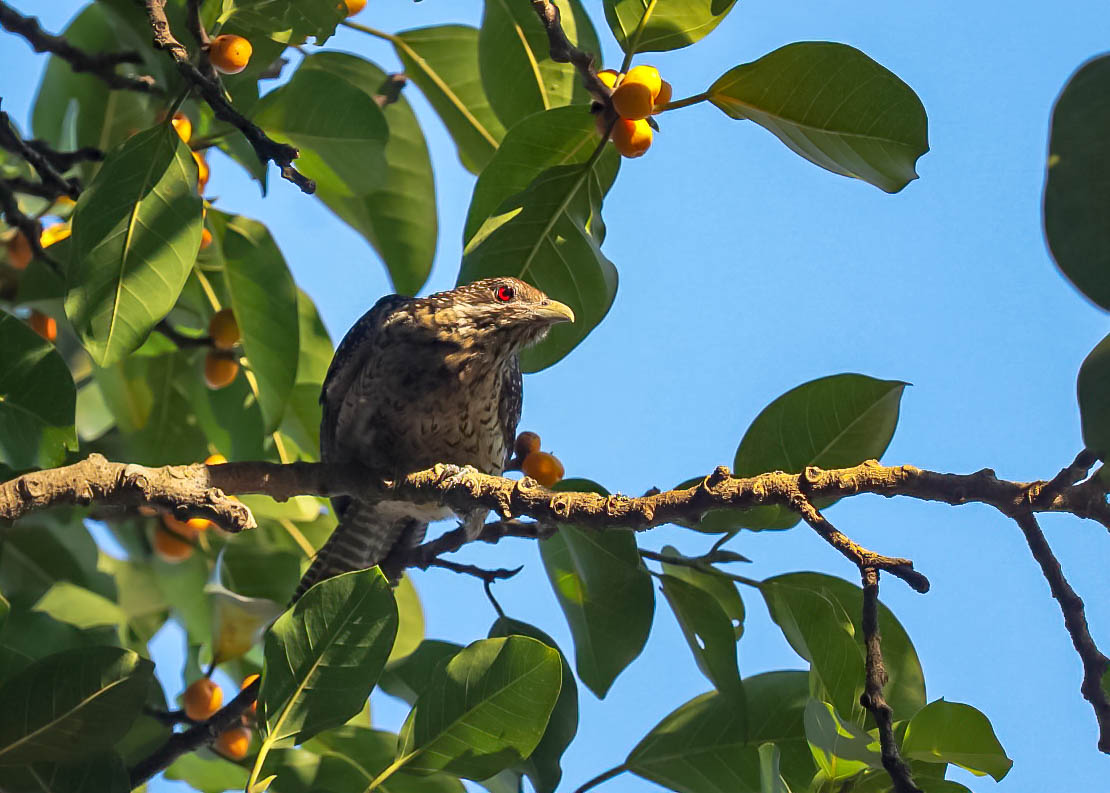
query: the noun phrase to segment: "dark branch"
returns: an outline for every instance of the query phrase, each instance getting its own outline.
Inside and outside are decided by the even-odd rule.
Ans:
[[[514,577],[522,570],[523,566],[512,569],[487,569],[467,564],[458,563],[436,558],[417,565],[411,565],[426,569],[430,567],[437,567],[461,574],[472,576],[480,579],[488,585],[497,580],[504,580]]]
[[[80,163],[90,161],[102,161],[105,156],[103,151],[94,147],[83,147],[70,152],[60,152],[53,149],[47,142],[38,139],[26,141],[26,145],[46,160],[59,172],[66,172]]]
[[[116,73],[115,67],[120,64],[140,64],[144,61],[138,52],[101,53],[92,54],[73,46],[62,36],[48,34],[41,27],[36,18],[21,15],[4,2],[0,2],[0,25],[9,31],[26,39],[36,52],[49,52],[66,61],[74,72],[83,72],[93,74],[114,89],[130,90],[147,93],[162,93],[150,76],[135,77]]]
[[[915,784],[909,768],[900,755],[893,729],[893,713],[883,694],[883,689],[888,679],[882,655],[878,616],[879,571],[873,567],[861,567],[863,591],[862,624],[866,654],[865,673],[865,689],[860,698],[861,705],[872,714],[877,726],[880,743],[882,764],[891,778],[896,793],[921,793],[921,789]]]
[[[384,107],[397,101],[400,97],[401,92],[407,83],[407,77],[402,73],[389,74],[378,90],[378,93],[374,96],[374,100],[380,107]]]
[[[587,52],[578,48],[571,43],[561,24],[561,14],[558,8],[548,0],[532,0],[532,6],[548,36],[550,57],[555,61],[561,63],[570,63],[577,69],[586,88],[599,102],[608,105],[610,101],[611,91],[597,76],[593,54]]]
[[[131,788],[137,787],[173,763],[178,757],[214,743],[220,734],[240,723],[243,715],[257,699],[260,682],[258,678],[246,687],[227,705],[208,719],[182,732],[174,734],[149,756],[137,763],[129,772]]]
[[[1078,454],[1073,462],[1062,470],[1042,488],[1039,494],[1043,498],[1057,493],[1064,488],[1074,485],[1086,478],[1092,468],[1098,461],[1097,455],[1089,450],[1085,449]]]
[[[7,113],[0,110],[0,147],[26,160],[37,173],[43,184],[49,188],[57,191],[57,195],[66,195],[76,200],[81,190],[76,180],[66,179],[52,161],[52,157],[45,154],[40,150],[44,145],[36,141],[34,146],[27,142],[18,134]]]
[[[17,228],[26,239],[35,257],[44,261],[57,272],[61,272],[60,266],[46,253],[41,244],[41,225],[38,220],[28,216],[20,210],[18,201],[8,181],[0,180],[0,211],[8,225]]]
[[[237,111],[225,97],[220,81],[208,77],[190,61],[188,51],[173,35],[164,10],[165,0],[144,0],[154,39],[154,46],[165,51],[170,55],[183,78],[194,88],[209,105],[217,118],[233,125],[242,132],[254,149],[256,154],[263,163],[272,161],[279,167],[282,177],[296,184],[303,192],[311,194],[315,191],[315,182],[297,171],[292,163],[298,156],[298,150],[290,145],[276,142],[267,136],[265,132]]]
[[[3,181],[11,191],[40,198],[51,201],[59,197],[60,193],[55,189],[50,188],[40,182],[36,182],[20,177],[12,177]]]
[[[183,349],[187,348],[208,347],[212,346],[211,338],[207,335],[200,337],[187,336],[177,331],[167,320],[164,319],[155,326],[155,330],[162,334],[175,343],[178,347]]]
[[[1080,691],[1092,706],[1099,729],[1098,749],[1110,755],[1110,702],[1102,685],[1102,679],[1110,666],[1110,660],[1099,650],[1089,632],[1083,601],[1075,592],[1067,581],[1034,515],[1028,513],[1014,517],[1024,534],[1028,545],[1044,576],[1049,585],[1052,596],[1057,600],[1064,617],[1064,623],[1083,665],[1083,680]]]

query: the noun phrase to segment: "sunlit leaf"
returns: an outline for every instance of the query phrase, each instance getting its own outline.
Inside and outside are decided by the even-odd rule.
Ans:
[[[245,787],[248,777],[248,770],[214,755],[201,756],[197,753],[186,753],[179,757],[163,772],[167,779],[183,781],[201,793],[223,793],[228,790],[241,790]]]
[[[662,590],[676,617],[699,669],[722,693],[737,695],[740,691],[740,677],[737,663],[736,640],[732,622],[713,595],[693,584],[672,575],[665,574],[662,578]]]
[[[425,635],[425,625],[424,614],[418,594],[410,576],[404,575],[393,592],[398,612],[398,626],[396,638],[387,660],[387,664],[394,664],[411,655],[423,642]]]
[[[929,703],[915,715],[907,727],[902,746],[904,757],[931,762],[949,762],[964,768],[977,776],[989,774],[998,782],[1008,773],[1014,762],[1007,756],[986,716],[972,706],[942,700]]]
[[[812,698],[805,708],[806,733],[815,760],[826,777],[831,780],[849,779],[869,767],[881,768],[881,758],[878,741],[874,739],[855,723],[841,719],[831,704]]]
[[[605,15],[611,29],[619,44],[627,52],[667,51],[687,46],[699,40],[715,29],[735,4],[735,0],[604,0]],[[650,8],[650,15],[643,19]]]
[[[278,41],[294,44],[303,44],[307,36],[314,36],[316,45],[322,45],[335,31],[336,27],[346,14],[344,3],[333,0],[223,0],[221,13],[217,21],[221,24],[228,23],[242,28],[244,33],[257,32],[265,34]]]

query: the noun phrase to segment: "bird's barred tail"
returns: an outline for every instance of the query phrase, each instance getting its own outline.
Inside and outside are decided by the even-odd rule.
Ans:
[[[347,505],[337,526],[301,579],[289,604],[295,603],[310,587],[323,580],[350,571],[364,569],[384,562],[396,545],[414,532],[413,520],[383,520],[373,504],[353,501]]]

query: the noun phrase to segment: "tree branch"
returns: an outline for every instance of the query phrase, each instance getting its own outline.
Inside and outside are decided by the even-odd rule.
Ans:
[[[36,53],[49,52],[66,61],[74,72],[84,72],[92,74],[106,83],[110,88],[150,93],[161,93],[161,89],[156,86],[153,77],[123,75],[115,72],[115,67],[122,63],[143,64],[142,56],[136,52],[100,53],[92,54],[71,45],[63,36],[48,34],[41,27],[36,18],[22,15],[5,3],[0,1],[0,25],[9,31],[26,39]]]
[[[594,55],[578,48],[571,43],[561,24],[561,14],[557,6],[548,0],[531,0],[533,8],[545,30],[549,41],[549,51],[551,59],[560,63],[570,63],[577,69],[586,88],[603,105],[610,105],[611,90],[598,78],[594,60]]]
[[[304,192],[310,194],[315,192],[315,182],[297,171],[293,164],[299,153],[295,147],[277,142],[268,137],[265,132],[237,111],[225,97],[220,81],[205,76],[199,68],[190,61],[188,50],[174,37],[164,10],[165,0],[144,0],[154,39],[154,46],[167,52],[174,61],[179,72],[188,84],[192,85],[212,109],[217,118],[231,124],[240,130],[254,149],[256,154],[263,163],[272,161],[279,167],[282,177],[294,183]]]
[[[892,781],[896,793],[921,793],[921,789],[915,784],[909,768],[900,755],[893,729],[893,713],[883,694],[883,688],[888,680],[882,656],[878,617],[879,570],[874,567],[861,565],[863,593],[862,624],[866,654],[865,669],[865,689],[860,698],[861,705],[871,713],[877,725],[881,751],[881,761]]]
[[[45,186],[56,191],[57,195],[66,195],[75,200],[79,195],[80,189],[76,180],[64,177],[53,161],[53,157],[43,153],[44,144],[37,141],[32,145],[23,139],[16,130],[7,113],[0,110],[0,147],[7,150],[25,160],[34,169]],[[51,150],[51,154],[59,154]]]
[[[1110,667],[1110,660],[1099,650],[1089,632],[1083,601],[1075,592],[1065,578],[1060,565],[1053,553],[1035,517],[1031,512],[1015,516],[1015,520],[1024,534],[1028,545],[1063,613],[1065,625],[1083,665],[1083,680],[1080,691],[1092,706],[1099,729],[1098,749],[1110,755],[1110,702],[1101,682]]]

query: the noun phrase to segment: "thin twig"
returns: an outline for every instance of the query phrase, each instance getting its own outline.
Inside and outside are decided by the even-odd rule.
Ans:
[[[43,184],[57,191],[59,195],[66,195],[75,200],[79,195],[80,189],[76,180],[66,179],[54,165],[51,157],[44,155],[40,149],[32,146],[19,135],[6,112],[0,111],[0,148],[5,149],[27,161],[36,172]]]
[[[1074,485],[1086,478],[1092,468],[1098,461],[1098,456],[1093,452],[1087,449],[1083,449],[1078,454],[1073,462],[1062,470],[1042,488],[1039,494],[1042,497],[1050,497],[1064,488]]]
[[[1034,515],[1027,513],[1014,518],[1025,536],[1027,543],[1063,613],[1065,626],[1082,663],[1083,679],[1080,690],[1083,696],[1093,707],[1099,730],[1098,749],[1110,755],[1110,702],[1101,682],[1110,665],[1110,660],[1098,648],[1089,632],[1083,601],[1070,586]]]
[[[730,573],[716,568],[705,562],[704,558],[676,557],[645,549],[640,549],[639,554],[642,558],[669,564],[680,565],[711,574],[722,576],[735,582],[758,588],[761,582],[755,579]]]
[[[462,564],[443,559],[432,559],[417,565],[409,565],[420,567],[424,570],[428,567],[437,567],[461,574],[473,576],[487,583],[499,580],[506,580],[515,576],[522,570],[523,566],[512,569],[487,569],[467,564]]]
[[[548,0],[531,0],[533,8],[545,30],[549,41],[549,53],[552,60],[559,63],[570,63],[576,68],[587,90],[602,104],[610,105],[611,89],[601,81],[597,74],[594,55],[576,47],[570,41],[561,24],[561,14],[559,8]]]
[[[20,210],[18,201],[8,182],[0,179],[0,211],[8,225],[17,228],[27,241],[35,257],[47,263],[56,273],[60,273],[61,269],[57,262],[47,254],[41,244],[42,227],[37,219],[30,217]]]
[[[46,200],[51,201],[59,197],[60,193],[55,189],[50,188],[40,182],[36,182],[20,177],[14,177],[2,180],[12,192],[15,192],[33,196]]]
[[[103,81],[111,88],[150,93],[161,93],[161,89],[156,86],[152,77],[123,75],[116,72],[115,67],[120,64],[142,64],[143,60],[140,54],[132,51],[92,54],[73,46],[63,36],[48,34],[41,27],[36,18],[21,15],[6,3],[0,1],[0,25],[9,31],[26,39],[36,52],[49,52],[66,61],[74,72],[84,72],[92,74]]]
[[[881,650],[881,639],[878,618],[879,571],[874,567],[860,567],[863,589],[862,624],[866,654],[865,669],[865,689],[860,698],[861,705],[872,714],[876,724],[881,748],[881,760],[894,785],[894,793],[921,793],[921,789],[915,784],[909,768],[900,755],[893,729],[893,713],[883,694],[883,689],[888,679]]]
[[[394,73],[388,75],[379,88],[377,94],[373,97],[375,102],[382,108],[396,102],[400,98],[401,92],[407,83],[407,78],[405,74],[401,73]]]
[[[64,173],[82,162],[98,162],[104,160],[105,156],[103,151],[95,147],[82,147],[69,152],[60,152],[52,148],[46,141],[36,139],[26,141],[27,146],[44,158],[60,173]]]
[[[166,711],[148,706],[143,706],[143,713],[157,720],[163,724],[171,727],[179,724],[196,725],[197,721],[187,716],[183,710]]]
[[[200,337],[187,336],[177,331],[167,320],[163,319],[155,326],[155,330],[167,337],[180,348],[212,347],[212,339],[207,335]]]

